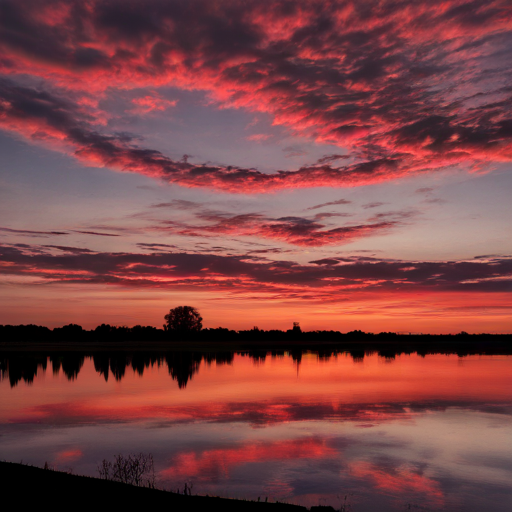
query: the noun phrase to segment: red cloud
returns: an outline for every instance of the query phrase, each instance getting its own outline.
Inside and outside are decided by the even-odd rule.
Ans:
[[[329,160],[299,170],[268,175],[254,170],[220,166],[201,166],[175,162],[155,151],[136,148],[114,136],[96,134],[89,126],[102,123],[101,112],[60,112],[71,117],[75,125],[59,123],[59,107],[52,118],[44,119],[37,111],[11,107],[9,98],[0,96],[2,126],[40,140],[52,139],[72,146],[76,155],[89,163],[145,174],[192,187],[207,187],[234,192],[264,192],[275,189],[320,186],[356,186],[457,164],[474,168],[486,162],[509,162],[512,158],[511,89],[502,86],[510,77],[510,66],[506,60],[512,25],[512,6],[508,0],[367,2],[307,1],[294,4],[281,0],[243,2],[206,0],[187,5],[154,1],[68,2],[64,5],[56,0],[19,2],[5,0],[0,7],[0,55],[0,71],[14,79],[20,72],[45,78],[49,88],[61,87],[62,92],[100,93],[108,88],[155,87],[166,85],[207,91],[221,107],[239,107],[272,115],[275,124],[285,125],[294,133],[350,148],[353,163],[338,167],[328,166]],[[142,108],[162,108],[148,101]]]

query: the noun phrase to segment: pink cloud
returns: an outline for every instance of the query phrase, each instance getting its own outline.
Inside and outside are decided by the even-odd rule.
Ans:
[[[444,495],[440,487],[439,482],[419,472],[414,471],[410,468],[405,467],[391,468],[383,468],[368,462],[361,461],[350,464],[350,473],[359,478],[371,480],[373,486],[385,492],[391,493],[400,497],[405,493],[419,493],[423,494],[426,500],[439,506],[443,504],[444,500]]]
[[[139,115],[147,114],[154,111],[164,111],[171,107],[176,106],[177,100],[171,101],[160,97],[156,95],[152,96],[147,96],[132,99],[132,103],[137,106],[127,112]]]
[[[262,142],[269,139],[272,136],[268,134],[254,134],[247,137],[246,136],[246,140],[251,141],[258,142]]]
[[[104,124],[105,112],[65,107],[74,127],[60,125],[57,111],[50,120],[19,105],[14,110],[8,96],[0,95],[0,118],[3,128],[56,147],[64,146],[90,165],[106,166],[130,172],[137,172],[187,186],[248,193],[316,186],[359,186],[458,165],[474,170],[490,162],[512,161],[511,91],[503,86],[511,76],[507,58],[512,27],[512,5],[506,0],[387,2],[322,2],[310,0],[292,6],[283,0],[272,0],[272,8],[260,2],[201,1],[192,7],[154,1],[68,2],[64,9],[57,0],[17,2],[6,0],[1,6],[0,71],[14,81],[21,72],[45,79],[49,90],[61,89],[62,95],[101,93],[109,88],[174,86],[205,91],[220,108],[234,107],[272,115],[274,124],[286,126],[292,133],[348,148],[353,163],[333,168],[331,159],[300,169],[267,175],[256,170],[222,166],[182,165],[151,149],[136,148],[108,133],[100,137],[90,127]],[[159,100],[142,98],[136,108],[141,114],[170,107]]]

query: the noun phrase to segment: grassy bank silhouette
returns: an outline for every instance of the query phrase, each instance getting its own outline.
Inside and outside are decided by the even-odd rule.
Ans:
[[[52,511],[76,509],[91,510],[143,510],[148,508],[188,512],[211,510],[222,512],[266,512],[307,512],[305,507],[278,502],[250,501],[177,493],[146,487],[140,487],[115,481],[76,475],[9,462],[0,462],[0,479],[4,501],[12,497],[14,506],[26,510],[40,508],[50,499]],[[320,507],[321,510],[330,511],[332,507]]]

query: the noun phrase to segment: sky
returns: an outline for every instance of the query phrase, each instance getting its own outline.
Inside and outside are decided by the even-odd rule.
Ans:
[[[445,333],[454,332],[512,332],[512,206],[509,198],[512,190],[512,4],[507,0],[328,1],[140,0],[0,0],[0,324],[40,324],[52,327],[74,322],[91,329],[99,324],[161,326],[169,309],[183,304],[199,308],[205,327],[287,329],[297,320],[305,331],[319,329]]]

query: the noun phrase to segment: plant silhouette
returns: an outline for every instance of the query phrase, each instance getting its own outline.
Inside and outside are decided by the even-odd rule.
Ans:
[[[154,488],[155,482],[154,463],[152,454],[147,455],[140,453],[138,454],[129,455],[126,457],[121,454],[115,456],[115,461],[111,462],[104,459],[98,469],[101,479],[116,481],[140,487],[144,486]]]

